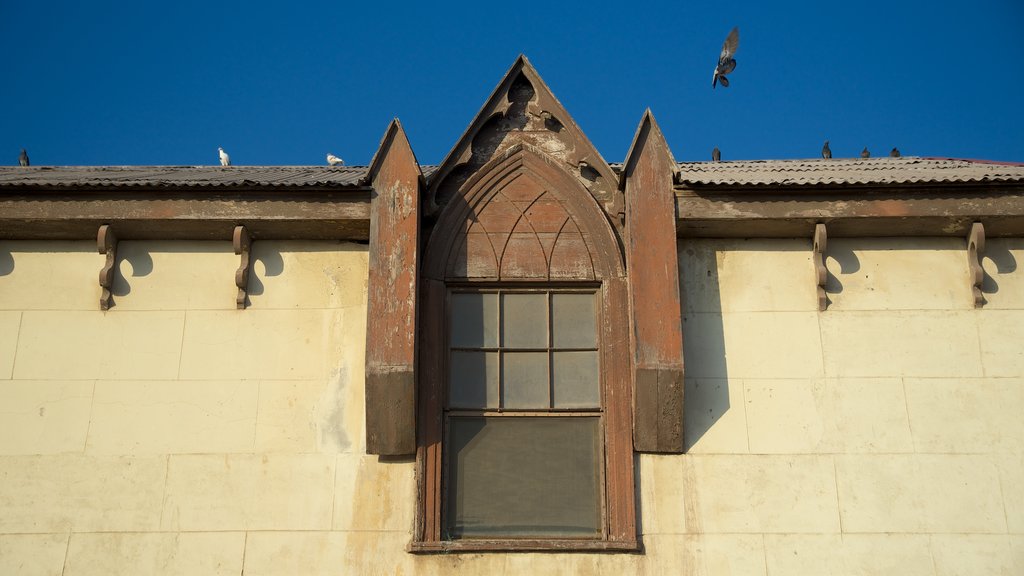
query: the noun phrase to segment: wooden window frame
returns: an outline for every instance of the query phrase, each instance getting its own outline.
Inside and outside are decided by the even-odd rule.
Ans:
[[[412,552],[546,551],[588,551],[629,552],[638,551],[633,504],[633,465],[628,372],[628,356],[620,346],[628,344],[628,334],[623,335],[624,325],[614,326],[614,317],[624,313],[624,294],[618,294],[611,286],[616,282],[560,282],[538,281],[498,282],[428,282],[424,296],[424,334],[433,333],[436,337],[424,339],[421,357],[424,370],[421,374],[420,432],[423,439],[419,452],[417,471],[419,494],[414,538],[408,549]],[[597,537],[547,538],[479,538],[445,539],[446,494],[448,461],[446,431],[452,414],[498,417],[534,416],[555,417],[582,416],[599,418],[601,464],[599,468],[599,492],[601,496],[601,535]],[[447,408],[449,336],[449,303],[451,294],[458,292],[543,293],[548,295],[560,293],[592,293],[597,301],[596,322],[601,398],[599,409],[481,409]],[[549,335],[548,352],[554,348]]]
[[[490,286],[463,285],[450,283],[445,305],[445,349],[444,382],[442,406],[444,435],[440,476],[440,489],[442,499],[450,496],[451,455],[448,451],[452,419],[462,417],[503,418],[544,418],[585,417],[598,419],[599,463],[597,473],[597,490],[601,497],[598,505],[600,537],[528,538],[519,537],[489,538],[468,537],[443,541],[450,542],[488,541],[492,544],[501,541],[527,541],[550,540],[581,542],[607,539],[608,531],[604,494],[606,490],[605,481],[607,464],[604,448],[606,434],[601,371],[601,340],[597,327],[601,325],[599,287],[591,283],[566,284],[555,288],[547,285],[507,283]],[[448,405],[448,393],[450,382],[450,351],[466,349],[494,351],[498,353],[498,406],[479,408],[452,407]],[[596,351],[598,355],[598,375],[599,397],[596,407],[582,408],[555,408],[554,403],[553,354],[557,350],[575,351],[579,350]],[[509,408],[504,405],[503,352],[544,352],[547,356],[548,408]],[[453,327],[451,322],[452,298],[454,294],[496,294],[498,303],[497,340],[496,346],[472,348],[451,346]],[[552,298],[553,294],[586,294],[592,296],[598,305],[594,311],[595,345],[589,348],[557,348],[553,339],[553,323]],[[505,316],[502,297],[507,294],[542,294],[545,298],[546,343],[544,347],[505,347],[503,341]],[[449,528],[448,505],[442,505],[439,511],[442,537]]]
[[[634,552],[639,550],[636,526],[633,436],[633,375],[628,284],[622,240],[603,207],[574,174],[529,145],[519,144],[490,160],[462,185],[456,198],[447,202],[427,232],[419,278],[417,353],[417,507],[410,552],[543,551],[589,551]],[[604,538],[591,540],[559,539],[443,540],[442,529],[443,411],[446,388],[447,300],[449,291],[458,287],[492,288],[496,287],[523,288],[532,287],[546,289],[591,287],[598,294],[601,392],[604,433]],[[460,246],[468,246],[470,224],[483,212],[497,193],[509,187],[535,187],[553,195],[572,221],[576,237],[584,243],[576,254],[587,261],[578,274],[566,277],[550,266],[527,266],[531,273],[505,273],[502,263],[510,254],[504,250],[491,267],[460,266]],[[513,227],[488,232],[515,232]]]

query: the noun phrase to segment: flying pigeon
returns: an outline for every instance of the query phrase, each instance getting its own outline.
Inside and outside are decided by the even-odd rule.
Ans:
[[[326,158],[327,163],[332,166],[344,165],[344,160],[338,157],[331,153],[327,153]]]
[[[893,147],[889,155],[891,157],[901,157],[901,154],[897,147]]]
[[[832,153],[829,146],[829,142],[827,139],[824,144],[821,152],[822,158],[827,159],[832,159]]]
[[[719,59],[713,74],[713,90],[720,81],[724,88],[729,86],[729,82],[726,75],[732,72],[736,66],[736,62],[733,57],[737,50],[738,46],[738,27],[734,27],[723,44]]]
[[[231,166],[230,156],[220,147],[218,147],[220,162],[221,166]]]
[[[22,148],[19,157],[19,165],[25,167],[30,166],[30,161],[26,151],[24,148]]]
[[[721,155],[720,151],[718,147],[714,147],[712,153],[712,161],[715,162],[720,162],[721,158]]]
[[[864,159],[870,158],[870,153],[867,147],[865,147],[862,151],[860,155],[861,158]]]

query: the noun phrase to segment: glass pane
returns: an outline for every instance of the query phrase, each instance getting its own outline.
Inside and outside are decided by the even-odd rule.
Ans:
[[[498,352],[475,352],[451,351],[451,375],[449,381],[449,406],[459,408],[498,408]]]
[[[554,293],[552,297],[552,318],[553,346],[564,348],[597,348],[595,294]]]
[[[497,294],[491,293],[452,293],[451,298],[451,346],[456,347],[497,347],[497,318],[498,320]]]
[[[598,374],[598,353],[593,350],[583,352],[553,352],[552,376],[553,380],[553,407],[558,408],[600,408],[600,382]]]
[[[549,408],[548,357],[546,352],[520,352],[516,353],[504,353],[502,360],[503,408]]]
[[[503,323],[502,346],[506,348],[547,348],[547,295],[542,293],[535,294],[502,294],[502,309]]]
[[[446,524],[448,536],[453,538],[534,537],[599,537],[601,533],[601,510],[599,492],[599,419],[595,417],[472,417],[450,419],[450,438],[446,494]]]

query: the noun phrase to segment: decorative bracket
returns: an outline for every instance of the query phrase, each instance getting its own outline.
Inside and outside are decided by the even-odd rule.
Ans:
[[[822,223],[818,223],[815,227],[813,242],[813,258],[816,274],[818,309],[822,311],[826,310],[828,302],[825,289],[828,274],[824,254],[827,247],[827,234],[826,225]]]
[[[105,224],[100,226],[97,238],[98,253],[106,255],[106,259],[105,264],[99,273],[99,284],[102,290],[100,298],[100,309],[106,311],[113,304],[111,292],[116,264],[116,250],[118,240],[110,225]]]
[[[984,270],[981,264],[981,258],[985,248],[985,234],[983,225],[979,222],[974,222],[971,226],[967,239],[968,263],[970,271],[975,308],[981,308],[985,302],[981,287],[984,279]]]
[[[251,238],[244,225],[239,225],[234,228],[233,237],[233,246],[235,254],[241,255],[240,264],[235,274],[235,282],[238,289],[238,293],[236,299],[236,309],[246,309],[247,288],[251,261]]]

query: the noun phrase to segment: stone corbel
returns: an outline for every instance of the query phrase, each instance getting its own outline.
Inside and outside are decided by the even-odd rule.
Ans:
[[[825,290],[828,272],[825,262],[825,251],[827,248],[827,234],[826,225],[822,223],[818,223],[815,227],[813,242],[813,260],[815,268],[816,280],[817,287],[816,287],[818,306],[819,311],[826,310],[828,302]]]
[[[116,265],[116,258],[117,238],[110,225],[105,224],[100,226],[97,238],[98,253],[106,255],[106,259],[105,264],[99,273],[99,284],[102,290],[100,298],[100,309],[106,311],[113,303],[111,293]]]
[[[246,309],[247,289],[251,260],[251,238],[245,226],[239,225],[234,228],[233,237],[233,246],[235,254],[240,255],[240,264],[235,274],[235,282],[238,289],[238,293],[236,299],[236,309]]]
[[[981,308],[985,302],[982,290],[982,285],[984,277],[984,270],[981,263],[981,259],[985,248],[985,232],[982,223],[978,222],[974,222],[971,226],[967,239],[968,265],[969,265],[974,303],[974,308]]]

